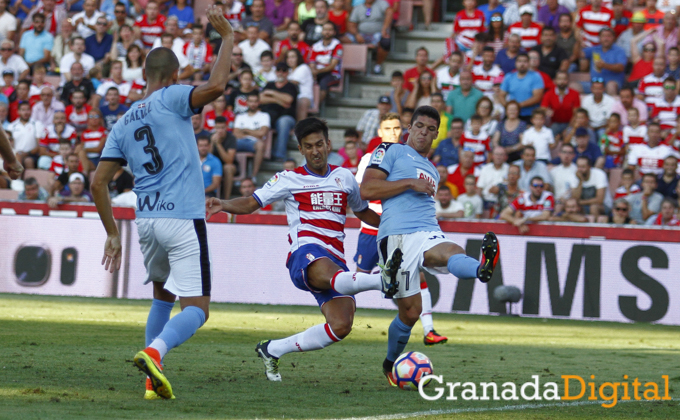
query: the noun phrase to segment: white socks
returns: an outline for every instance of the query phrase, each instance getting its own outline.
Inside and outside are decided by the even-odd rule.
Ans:
[[[164,340],[163,340],[159,338],[155,338],[149,346],[150,347],[155,349],[159,352],[161,360],[162,360],[167,353],[168,349],[167,345]]]
[[[277,340],[272,340],[268,346],[268,353],[275,357],[279,358],[285,354],[293,352],[301,352],[321,349],[341,340],[335,334],[332,330],[329,324],[318,324],[302,332],[292,336]]]
[[[420,319],[424,331],[424,335],[426,335],[433,330],[432,305],[430,290],[426,287],[421,289],[422,310],[421,314]]]
[[[361,292],[369,290],[382,290],[382,279],[380,274],[372,274],[355,272],[355,273],[350,272],[338,271],[331,280],[331,285],[334,290],[344,295],[354,295]]]

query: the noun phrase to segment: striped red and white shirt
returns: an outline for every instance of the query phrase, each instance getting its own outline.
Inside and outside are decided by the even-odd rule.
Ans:
[[[507,31],[508,35],[515,34],[519,35],[521,39],[521,47],[528,50],[532,48],[540,43],[540,38],[542,30],[542,26],[537,23],[532,21],[528,27],[524,28],[521,21],[511,24]]]
[[[310,62],[314,64],[317,69],[321,69],[329,65],[333,59],[337,59],[338,63],[332,70],[332,74],[340,77],[341,73],[340,72],[342,64],[343,50],[342,44],[336,39],[334,37],[328,45],[324,45],[323,40],[318,41],[312,46],[310,54]]]
[[[153,45],[155,40],[160,37],[165,30],[165,25],[166,17],[160,14],[157,17],[154,23],[149,23],[147,14],[145,14],[137,18],[134,26],[139,27],[141,35],[141,40],[145,48],[151,48]]]
[[[211,132],[214,130],[215,126],[216,111],[214,110],[207,111],[205,117],[204,125],[204,129]],[[222,114],[225,118],[227,122],[227,127],[228,131],[232,131],[234,127],[235,115],[232,111],[226,110]]]
[[[655,99],[651,102],[652,109],[649,115],[650,119],[658,118],[661,130],[665,130],[674,129],[676,125],[676,119],[680,111],[680,96],[676,97],[672,103],[667,102],[663,96]]]
[[[473,45],[475,35],[485,31],[485,18],[484,13],[478,10],[475,10],[473,16],[469,16],[465,10],[462,10],[457,13],[455,18],[453,31],[457,34],[456,41],[466,48],[471,49]]]
[[[582,29],[582,35],[585,47],[595,46],[599,45],[599,34],[600,30],[606,27],[613,28],[614,12],[606,7],[601,7],[598,12],[594,11],[591,5],[586,5],[579,13],[575,24]]]
[[[676,129],[674,132],[671,132],[662,143],[663,144],[670,146],[676,152],[680,152],[680,136],[679,138],[680,133],[678,133]]]
[[[473,150],[475,154],[474,159],[474,167],[484,164],[486,161],[486,153],[491,150],[490,147],[490,137],[485,131],[481,130],[479,134],[475,135],[470,131],[465,130],[459,141],[460,145],[463,149],[468,148]]]
[[[87,129],[81,134],[81,141],[85,149],[95,148],[98,147],[101,140],[106,135],[106,131],[105,127],[101,127],[95,130]],[[88,152],[87,155],[89,159],[96,158],[100,158],[101,153]]]
[[[658,98],[663,98],[663,83],[665,75],[661,77],[657,77],[652,73],[642,78],[638,85],[638,92],[644,96],[644,100],[648,107],[651,107],[654,101]]]
[[[303,245],[314,244],[324,248],[341,260],[345,262],[344,249],[346,210],[348,205],[355,213],[368,209],[368,202],[361,199],[358,185],[353,174],[347,169],[328,164],[328,170],[325,176],[316,175],[307,170],[306,166],[299,167],[292,171],[277,172],[262,188],[257,190],[253,195],[262,208],[276,201],[284,200],[289,228],[290,255]]]
[[[472,68],[473,82],[475,87],[484,93],[493,91],[492,90],[494,83],[499,83],[504,78],[504,73],[497,64],[493,64],[490,70],[485,70],[483,65],[477,65]]]
[[[680,155],[669,146],[664,144],[660,144],[653,148],[646,144],[642,145],[639,145],[632,149],[628,156],[628,165],[633,166],[637,166],[640,174],[651,173],[658,175],[663,174],[663,160],[672,155],[680,158]]]
[[[623,139],[624,143],[629,145],[629,147],[634,145],[645,144],[647,143],[647,127],[645,124],[641,124],[634,128],[629,125],[624,126],[623,131]]]
[[[39,143],[41,147],[46,147],[50,151],[57,153],[59,152],[59,137],[56,133],[54,123],[46,127],[43,135]],[[61,136],[62,139],[69,139],[73,147],[77,139],[77,135],[76,131],[74,127],[68,124],[66,124]]]
[[[614,201],[615,200],[626,197],[629,195],[635,194],[641,192],[641,188],[636,184],[632,184],[630,188],[630,191],[626,190],[625,186],[619,186],[615,191]]]
[[[241,27],[241,23],[243,15],[245,12],[245,7],[243,3],[239,1],[234,1],[230,10],[225,13],[225,18],[230,21],[230,22],[235,29]]]
[[[201,69],[207,63],[211,63],[213,58],[213,50],[211,44],[204,41],[202,41],[197,47],[192,40],[191,42],[186,42],[183,48],[183,52],[191,64],[195,69]]]
[[[359,163],[355,177],[358,184],[361,184],[364,176],[365,171],[369,164],[371,159],[372,153],[365,153],[362,157]],[[361,224],[361,233],[367,234],[373,236],[377,236],[378,228],[369,225],[362,221]],[[373,210],[378,214],[382,214],[382,204],[381,200],[374,200],[369,202],[369,208]]]
[[[524,217],[529,218],[541,215],[543,211],[552,211],[555,206],[554,197],[552,193],[544,190],[537,202],[532,200],[531,192],[524,192],[515,199],[510,205],[513,210],[522,212]]]

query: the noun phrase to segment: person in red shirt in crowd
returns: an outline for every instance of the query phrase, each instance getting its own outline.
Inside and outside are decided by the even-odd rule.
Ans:
[[[90,105],[86,104],[86,98],[84,92],[80,91],[74,91],[71,96],[71,105],[67,106],[65,110],[67,122],[73,126],[79,134],[83,132],[88,125],[88,114],[92,108]]]
[[[464,52],[469,51],[472,47],[474,40],[476,34],[484,32],[486,25],[484,13],[476,8],[477,5],[476,0],[463,0],[463,5],[464,9],[459,12],[455,15],[452,39],[454,38],[456,49]]]
[[[680,152],[680,130],[677,128],[680,127],[680,113],[676,118],[676,125],[675,129],[671,130],[664,140],[660,143],[669,146],[676,152]]]
[[[628,77],[628,81],[631,83],[636,83],[648,75],[653,73],[653,65],[655,58],[657,55],[657,46],[653,43],[646,43],[643,47],[641,56],[636,42],[631,42],[631,60],[634,64],[632,69]],[[664,60],[664,71],[665,69],[665,57],[658,57]]]
[[[335,24],[338,32],[337,36],[343,43],[347,43],[352,42],[344,35],[347,31],[347,24],[349,20],[349,14],[345,7],[345,2],[350,0],[335,0],[333,3],[331,8],[328,13],[328,20]],[[395,20],[397,18],[393,16]]]
[[[426,71],[431,74],[434,80],[435,72],[427,66],[429,59],[429,51],[424,47],[420,47],[416,52],[416,66],[408,69],[404,73],[404,82],[403,86],[405,90],[413,91],[414,87],[414,83],[419,79],[421,73]]]
[[[186,42],[182,51],[196,71],[194,74],[194,80],[198,81],[203,80],[205,74],[209,74],[215,54],[213,51],[212,45],[206,41],[203,35],[203,25],[195,25],[191,28],[192,32],[192,37],[191,41]]]
[[[477,176],[478,169],[474,165],[475,155],[475,151],[466,147],[459,153],[459,163],[451,166],[447,168],[449,174],[446,181],[456,186],[459,194],[463,194],[466,192],[464,179],[465,180],[466,175],[473,174]]]
[[[653,225],[658,226],[680,226],[680,219],[679,221],[676,214],[677,206],[677,202],[671,199],[667,198],[662,202],[661,209],[654,221]]]
[[[623,135],[621,129],[621,116],[617,113],[612,113],[608,120],[605,131],[600,140],[600,146],[605,156],[605,168],[619,168],[623,166],[624,160],[627,150],[627,146],[624,142]]]
[[[623,0],[613,0],[612,6],[612,10],[614,14],[613,26],[617,40],[621,33],[623,32],[631,26],[632,11],[624,7]]]
[[[58,110],[54,112],[53,122],[45,128],[45,132],[39,143],[39,148],[40,158],[37,165],[41,169],[48,169],[52,164],[52,159],[59,154],[59,145],[61,141],[68,140],[73,147],[77,139],[77,134],[75,128],[67,123],[65,114],[63,110]]]
[[[530,181],[530,191],[523,193],[518,197],[503,210],[500,215],[500,219],[516,226],[521,234],[526,234],[529,230],[526,222],[534,222],[545,221],[549,219],[555,206],[553,194],[545,190],[546,185],[543,179],[539,176],[534,176]]]
[[[509,26],[508,31],[508,35],[513,34],[518,34],[521,39],[521,47],[528,50],[536,46],[540,43],[540,38],[542,30],[542,25],[533,21],[533,8],[531,5],[527,4],[519,7],[520,21]]]
[[[344,150],[347,157],[343,162],[342,167],[348,169],[354,175],[356,175],[360,159],[358,154],[357,145],[354,141],[349,141],[345,143]]]
[[[165,30],[164,26],[166,19],[165,15],[159,14],[159,6],[156,0],[149,0],[146,6],[144,15],[138,17],[134,25],[135,37],[141,40],[147,53],[153,45],[155,40],[160,37]]]
[[[222,95],[215,100],[212,104],[213,109],[207,111],[205,115],[204,128],[206,131],[213,132],[215,128],[215,119],[217,116],[221,116],[225,117],[227,124],[227,129],[230,133],[233,129],[235,117],[233,112],[227,109],[227,105],[226,98]]]
[[[329,91],[330,87],[336,85],[340,82],[341,74],[340,72],[343,49],[342,45],[335,36],[335,25],[330,22],[323,23],[322,35],[322,39],[314,44],[311,49],[310,68],[313,75],[320,88],[320,92],[319,103],[324,103]]]
[[[81,142],[84,148],[92,168],[96,169],[103,149],[106,141],[106,129],[103,124],[102,114],[99,109],[91,109],[88,113],[87,127],[81,135]]]
[[[472,67],[472,71],[474,86],[481,91],[488,94],[492,93],[494,84],[501,82],[504,76],[504,73],[498,65],[494,63],[495,57],[495,53],[492,47],[484,47],[482,54],[482,64]]]
[[[562,132],[568,127],[572,119],[574,110],[580,108],[580,93],[574,90],[568,88],[569,80],[568,72],[558,71],[555,78],[555,87],[551,89],[546,89],[540,106],[546,110],[546,114],[551,120],[551,129],[557,142],[561,137]]]
[[[287,29],[288,37],[280,42],[276,48],[275,53],[276,63],[285,62],[286,58],[286,54],[288,50],[297,49],[301,54],[305,62],[309,61],[310,55],[310,46],[304,41],[299,40],[300,36],[302,32],[300,24],[296,21],[291,21],[289,24]]]
[[[601,29],[613,27],[614,14],[612,10],[602,6],[602,0],[592,0],[591,4],[584,7],[577,13],[576,26],[580,28],[584,47],[596,46],[600,44],[599,34]]]
[[[17,85],[15,92],[16,96],[15,100],[10,103],[8,112],[9,116],[9,121],[12,122],[19,117],[19,112],[18,108],[20,103],[27,102],[32,106],[35,103],[30,101],[29,96],[31,82],[27,80],[21,80]]]
[[[644,27],[645,31],[655,28],[663,23],[664,12],[657,9],[657,0],[645,0],[645,8],[641,11],[645,17],[647,22]]]

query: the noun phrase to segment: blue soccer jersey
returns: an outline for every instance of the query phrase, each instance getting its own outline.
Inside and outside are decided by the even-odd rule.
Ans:
[[[135,102],[113,128],[108,137],[100,160],[118,161],[124,165],[128,162],[135,178],[135,186],[133,190],[137,195],[137,218],[160,218],[201,219],[205,217],[205,200],[201,164],[190,119],[192,115],[200,113],[202,109],[191,109],[190,100],[194,87],[174,85],[156,91],[148,98]]]
[[[419,193],[409,189],[402,193],[387,199],[382,200],[383,211],[377,237],[378,240],[391,235],[404,234],[422,231],[439,231],[440,227],[436,219],[434,198],[424,193]],[[374,151],[369,164],[369,168],[377,169],[387,174],[387,181],[395,181],[415,178],[428,180],[436,190],[439,180],[439,175],[434,165],[408,145],[392,143],[383,143]]]

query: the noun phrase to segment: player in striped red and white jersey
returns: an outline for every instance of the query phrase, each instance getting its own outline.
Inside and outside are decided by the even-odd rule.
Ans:
[[[279,358],[286,353],[318,350],[341,340],[351,332],[355,307],[353,295],[368,290],[382,290],[390,298],[397,290],[396,275],[401,262],[401,251],[393,253],[394,257],[387,262],[382,274],[351,273],[345,263],[344,248],[344,228],[348,206],[360,220],[374,226],[379,226],[380,216],[370,209],[366,200],[362,200],[357,182],[349,170],[327,164],[327,158],[331,148],[327,124],[316,118],[309,118],[299,122],[295,128],[299,151],[305,156],[307,164],[292,171],[280,172],[270,179],[264,187],[254,192],[252,196],[223,201],[211,197],[206,203],[206,209],[209,215],[222,211],[238,214],[248,214],[277,200],[284,200],[289,226],[288,240],[291,245],[287,263],[291,279],[297,288],[313,293],[327,322],[314,326],[305,331],[283,339],[261,341],[256,348],[265,365],[265,374],[270,381],[281,381],[278,370]]]
[[[463,0],[464,9],[458,12],[455,17],[453,31],[457,48],[462,51],[467,51],[471,49],[473,44],[475,35],[485,31],[485,18],[484,13],[476,9],[476,0]]]
[[[606,27],[613,28],[614,14],[612,10],[602,6],[602,0],[592,0],[591,4],[586,6],[577,14],[576,25],[581,31],[584,47],[599,46],[599,34],[600,30]]]
[[[494,64],[495,54],[492,47],[484,47],[482,54],[482,64],[472,67],[473,82],[475,87],[484,93],[488,93],[491,92],[495,83],[500,83],[504,77],[504,73],[498,65]]]
[[[460,147],[464,150],[469,150],[473,151],[475,155],[474,158],[473,169],[487,162],[487,152],[491,151],[490,144],[490,138],[487,132],[481,129],[483,121],[480,115],[476,114],[470,118],[471,130],[465,130],[459,141],[460,143]]]
[[[519,229],[520,233],[527,233],[529,230],[527,222],[547,221],[555,207],[555,203],[553,193],[544,190],[545,182],[540,176],[534,176],[530,181],[530,191],[522,193],[501,212],[500,218],[514,225]]]
[[[652,107],[649,117],[652,120],[659,122],[662,131],[675,129],[677,115],[680,114],[680,100],[675,89],[669,87],[675,86],[676,82],[674,78],[668,76],[664,81],[664,85],[663,96],[659,98],[655,98],[651,103]],[[669,89],[665,89],[667,85]]]
[[[225,12],[224,16],[231,24],[234,29],[242,28],[242,19],[245,12],[245,7],[243,3],[237,0],[225,0],[223,6]]]
[[[627,160],[628,167],[633,170],[637,169],[640,175],[647,173],[652,173],[656,175],[663,173],[663,161],[669,156],[673,156],[680,157],[680,155],[670,146],[665,144],[661,144],[661,130],[658,123],[650,123],[648,126],[648,143],[638,145],[629,152]]]
[[[646,103],[648,107],[651,107],[655,99],[663,97],[663,86],[666,74],[665,73],[666,62],[664,57],[656,57],[653,62],[653,72],[642,78],[638,85],[638,98]]]

